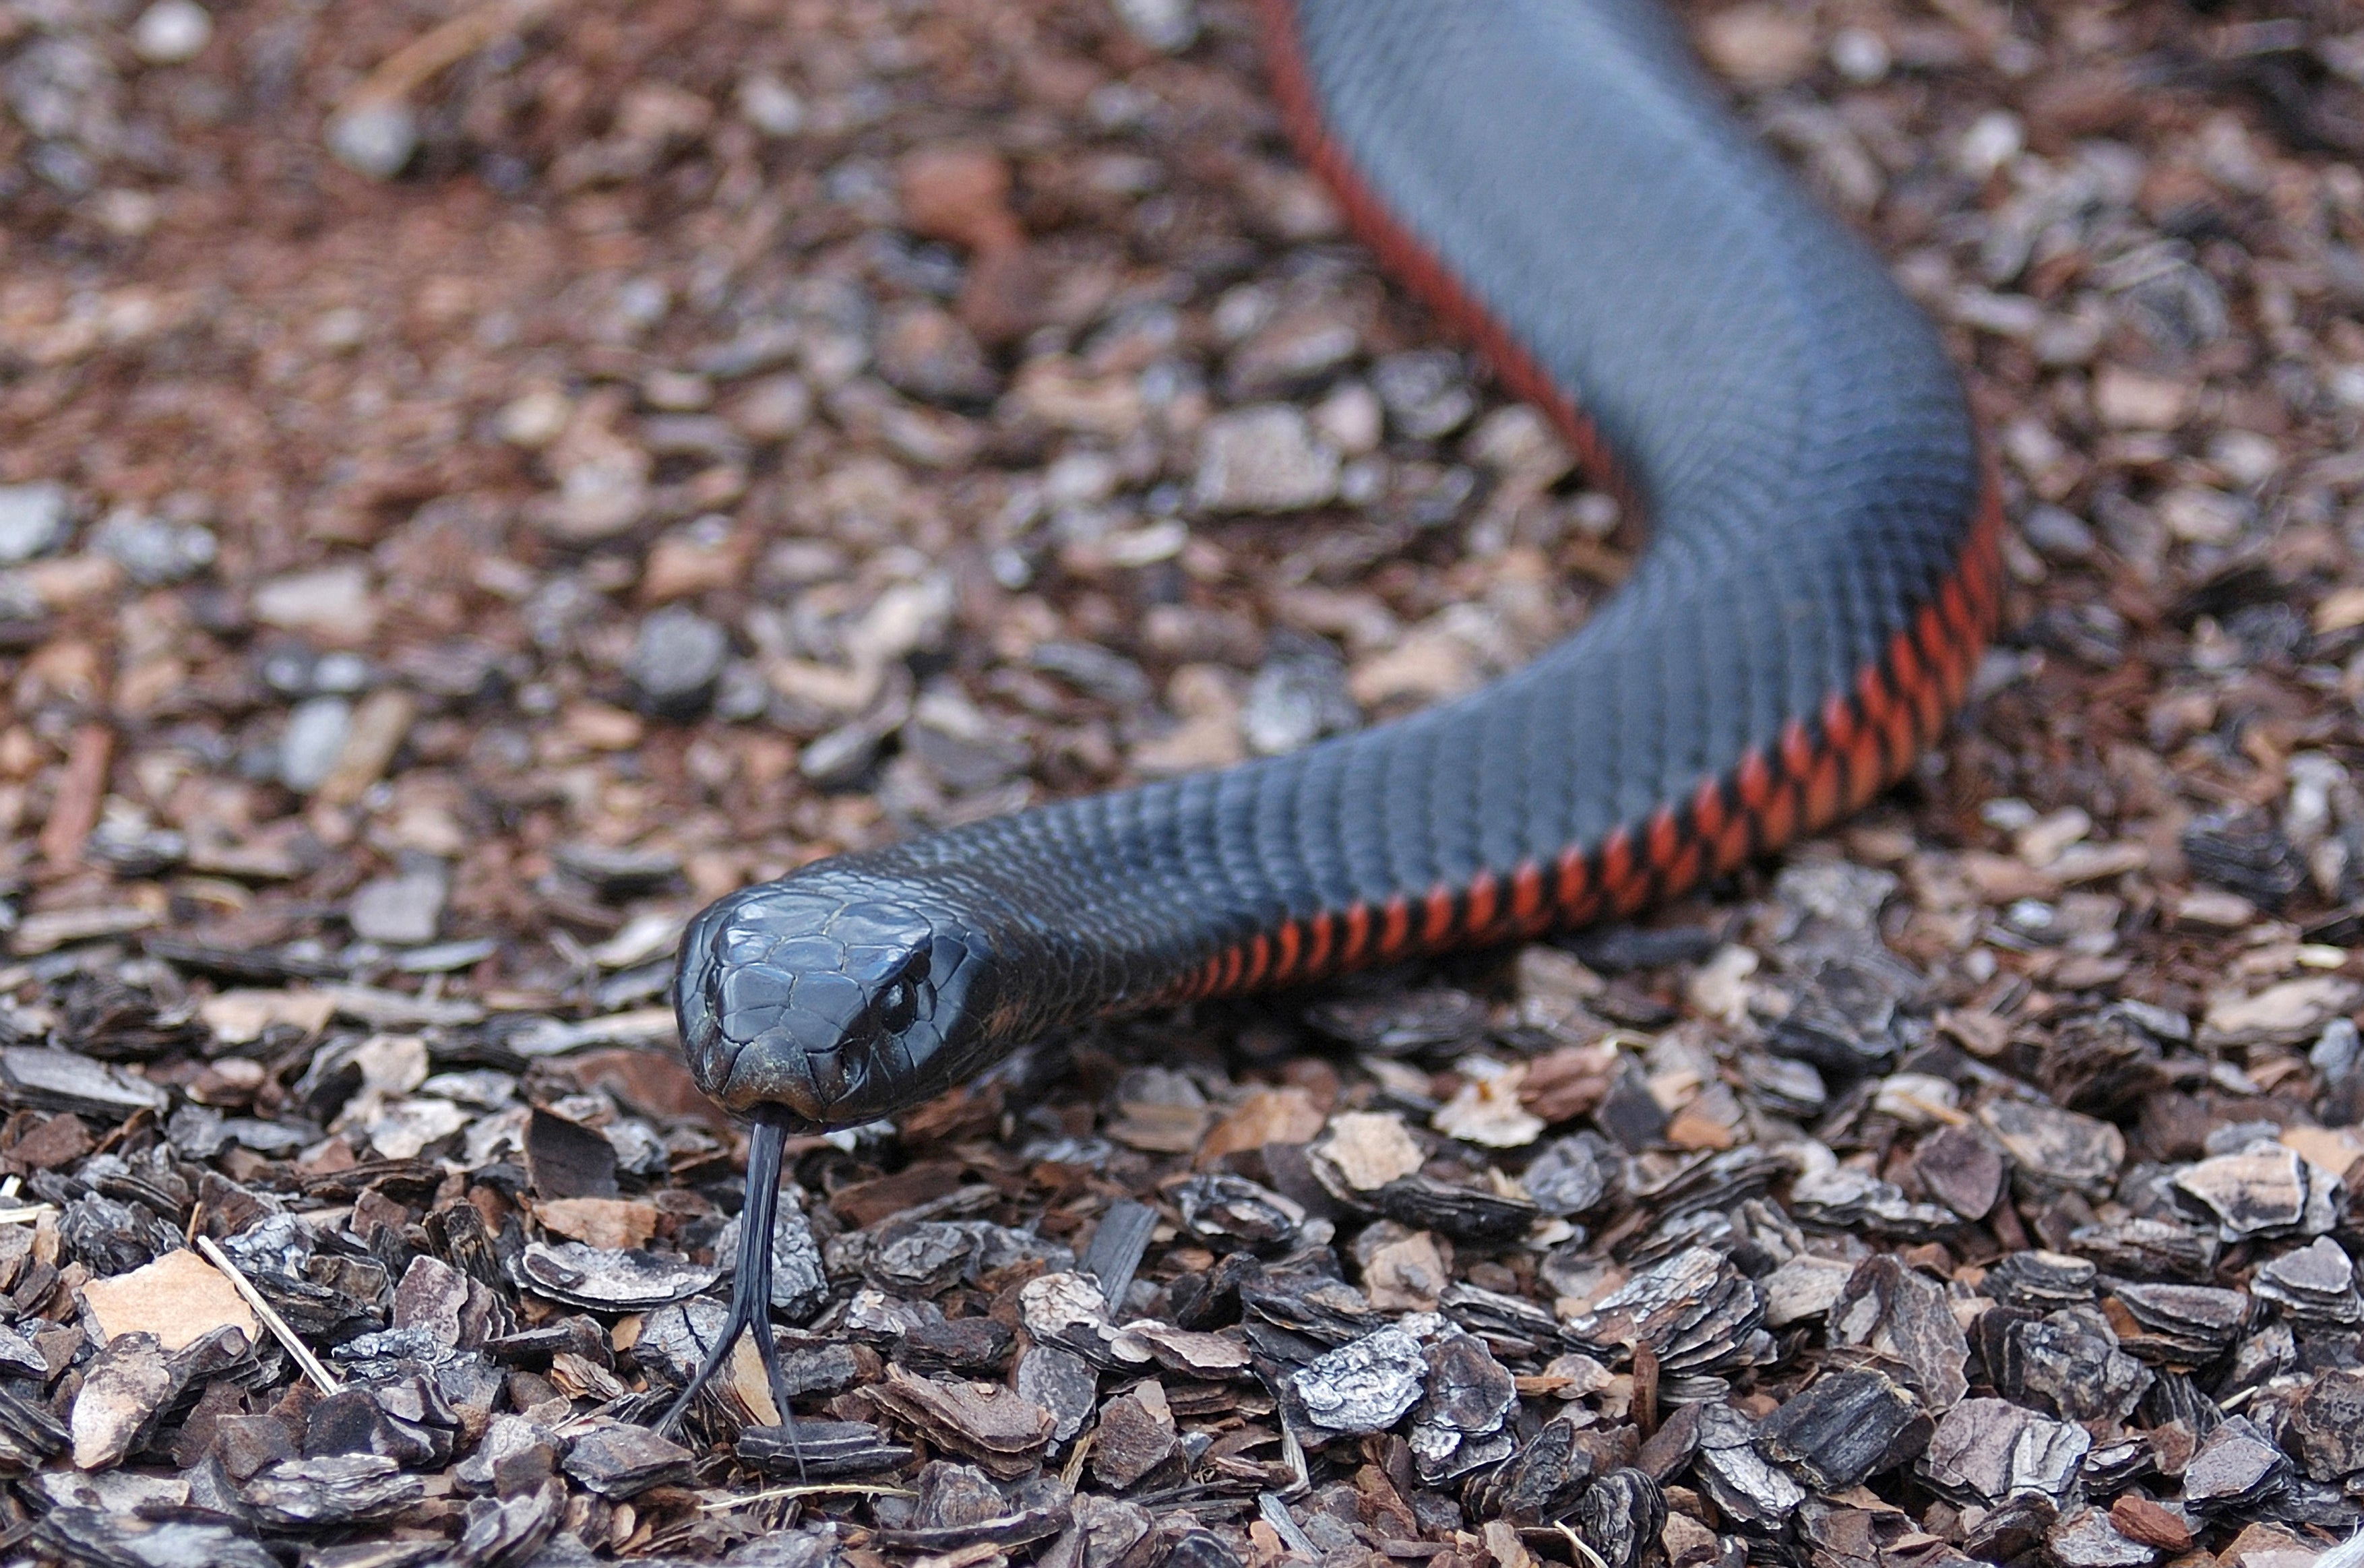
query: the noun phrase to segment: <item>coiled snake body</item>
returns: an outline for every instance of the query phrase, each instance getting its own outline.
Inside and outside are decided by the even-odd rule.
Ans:
[[[1573,636],[1504,680],[1406,720],[1234,769],[1070,801],[829,861],[709,906],[686,931],[675,995],[688,1062],[701,1088],[756,1124],[730,1334],[766,1320],[772,1211],[786,1132],[862,1123],[924,1101],[1043,1032],[1119,1011],[1271,985],[1629,913],[1834,820],[1897,779],[1959,702],[1995,616],[2001,519],[1961,388],[1928,321],[1723,110],[1656,0],[1265,0],[1269,61],[1293,132],[1391,268],[1473,333],[1503,374],[1648,511],[1653,537],[1626,584]]]

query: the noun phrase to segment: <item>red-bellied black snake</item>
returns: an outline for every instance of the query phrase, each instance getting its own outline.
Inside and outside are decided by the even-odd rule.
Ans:
[[[757,1123],[731,1333],[765,1318],[773,1207],[786,1132],[866,1122],[924,1101],[1045,1032],[1120,1011],[1320,978],[1355,967],[1629,914],[1834,820],[1899,778],[1962,699],[1997,611],[2001,516],[1963,392],[1935,332],[1864,245],[1823,215],[1723,106],[1655,0],[1264,0],[1271,73],[1295,137],[1390,268],[1475,336],[1501,373],[1651,517],[1652,538],[1628,580],[1575,635],[1501,681],[1399,722],[1228,770],[1068,801],[825,862],[712,905],[687,929],[675,993],[689,1065],[705,1091]]]

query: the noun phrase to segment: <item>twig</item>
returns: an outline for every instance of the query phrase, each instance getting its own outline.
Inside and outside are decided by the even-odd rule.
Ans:
[[[504,37],[526,29],[557,4],[557,0],[492,0],[429,29],[379,63],[349,93],[340,109],[347,112],[364,106],[397,102],[437,73]]]
[[[78,861],[87,838],[99,818],[115,738],[103,725],[88,724],[77,730],[70,743],[68,758],[54,794],[54,803],[37,842],[46,863],[52,871],[69,867]]]
[[[1097,1433],[1096,1429],[1083,1434],[1069,1455],[1063,1468],[1061,1481],[1070,1493],[1074,1491],[1081,1476],[1086,1461],[1093,1447]]]
[[[1564,1521],[1556,1521],[1555,1527],[1567,1540],[1587,1568],[1609,1568],[1603,1558],[1569,1526]]]
[[[237,1291],[323,1395],[333,1396],[342,1392],[342,1385],[314,1355],[287,1323],[275,1311],[221,1248],[209,1237],[197,1236],[195,1246],[209,1262],[223,1272]]]

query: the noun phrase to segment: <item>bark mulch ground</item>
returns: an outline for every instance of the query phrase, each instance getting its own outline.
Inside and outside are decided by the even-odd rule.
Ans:
[[[1280,139],[1243,5],[1222,0],[498,0],[10,2],[0,18],[0,1558],[134,1568],[556,1568],[609,1555],[792,1568],[1325,1566],[2300,1568],[2364,1524],[2364,20],[2335,2],[1842,0],[1697,7],[1689,19],[1739,107],[1943,322],[1995,447],[2013,516],[2010,625],[1965,719],[1912,781],[1841,832],[1635,926],[1054,1041],[900,1122],[796,1144],[771,1295],[801,1430],[801,1471],[749,1347],[672,1438],[650,1429],[721,1322],[744,1145],[678,1066],[663,991],[680,924],[702,900],[825,853],[1043,799],[1286,750],[1466,690],[1564,632],[1620,580],[1638,535],[1550,433],[1374,268]]]

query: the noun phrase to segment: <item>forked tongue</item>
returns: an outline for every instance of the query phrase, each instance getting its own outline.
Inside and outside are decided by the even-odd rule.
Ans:
[[[745,1193],[742,1209],[739,1259],[726,1323],[713,1350],[657,1426],[660,1434],[671,1430],[708,1383],[729,1360],[742,1331],[753,1329],[758,1354],[778,1410],[783,1430],[797,1462],[799,1483],[807,1477],[788,1390],[779,1364],[770,1322],[770,1289],[773,1274],[773,1233],[788,1128],[786,1120],[759,1114],[751,1130]]]

